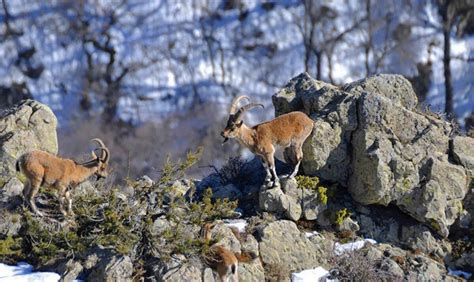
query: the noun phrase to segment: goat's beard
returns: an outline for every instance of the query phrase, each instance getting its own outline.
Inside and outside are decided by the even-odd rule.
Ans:
[[[223,146],[229,139],[230,138],[224,137],[224,139],[222,143]]]

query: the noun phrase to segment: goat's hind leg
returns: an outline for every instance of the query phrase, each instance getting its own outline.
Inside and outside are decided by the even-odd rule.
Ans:
[[[24,185],[22,193],[23,195],[23,202],[25,206],[28,206],[29,204],[29,200],[31,192],[31,184],[29,180],[26,180],[25,184]]]
[[[35,203],[35,197],[39,190],[41,184],[41,180],[35,180],[31,182],[31,190],[28,197],[28,201],[30,206],[34,213],[40,216],[44,216],[43,215],[38,209]]]
[[[295,177],[298,172],[303,156],[302,148],[302,144],[299,144],[299,145],[295,147],[295,151],[296,163],[293,171],[289,177],[291,178]]]

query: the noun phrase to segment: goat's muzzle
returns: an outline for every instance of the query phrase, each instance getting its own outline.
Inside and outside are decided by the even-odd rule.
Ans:
[[[221,135],[224,139],[222,143],[223,146],[224,144],[225,143],[230,139],[227,137],[226,137],[224,132],[221,132]]]

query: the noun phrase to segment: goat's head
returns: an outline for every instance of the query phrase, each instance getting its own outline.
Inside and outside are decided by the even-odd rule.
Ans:
[[[230,138],[235,138],[238,134],[241,127],[243,123],[242,118],[244,113],[248,110],[254,107],[259,106],[263,108],[265,107],[261,104],[255,103],[251,103],[238,108],[238,103],[243,100],[249,100],[248,96],[239,96],[234,99],[231,105],[229,116],[226,127],[224,129],[221,133],[221,135],[224,139],[223,144]]]
[[[110,152],[108,148],[105,145],[102,140],[101,140],[97,138],[91,140],[91,141],[97,143],[99,147],[92,151],[92,156],[93,158],[96,162],[97,167],[97,171],[95,173],[98,178],[106,178],[108,175],[107,169],[110,156]],[[99,157],[95,152],[97,149],[99,152]]]

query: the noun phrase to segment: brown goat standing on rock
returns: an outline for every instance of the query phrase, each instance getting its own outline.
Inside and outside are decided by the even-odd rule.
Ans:
[[[221,135],[224,139],[224,143],[230,138],[235,138],[252,152],[261,158],[267,174],[265,180],[265,187],[280,186],[279,179],[276,173],[274,155],[277,146],[284,148],[295,157],[295,166],[294,170],[288,177],[293,177],[297,174],[303,155],[302,148],[303,144],[312,132],[314,123],[307,115],[301,112],[291,112],[277,117],[269,121],[258,124],[250,128],[243,124],[242,117],[243,113],[252,108],[259,106],[263,108],[263,104],[252,103],[245,105],[237,110],[238,103],[244,99],[250,100],[246,95],[235,98],[231,105],[229,118],[226,126]]]
[[[107,175],[107,170],[110,153],[108,149],[101,140],[96,138],[91,140],[99,145],[96,150],[100,150],[100,158],[95,154],[95,149],[92,153],[92,159],[84,163],[78,163],[73,160],[61,158],[47,152],[36,150],[26,153],[19,157],[16,163],[16,167],[17,171],[21,172],[26,176],[26,180],[23,191],[24,200],[36,214],[42,216],[35,203],[34,199],[41,185],[45,185],[57,189],[59,193],[59,197],[60,211],[64,216],[73,215],[72,206],[72,199],[68,188],[72,188],[83,182],[94,174],[105,179]],[[68,207],[67,213],[64,208],[65,201],[67,201]]]

